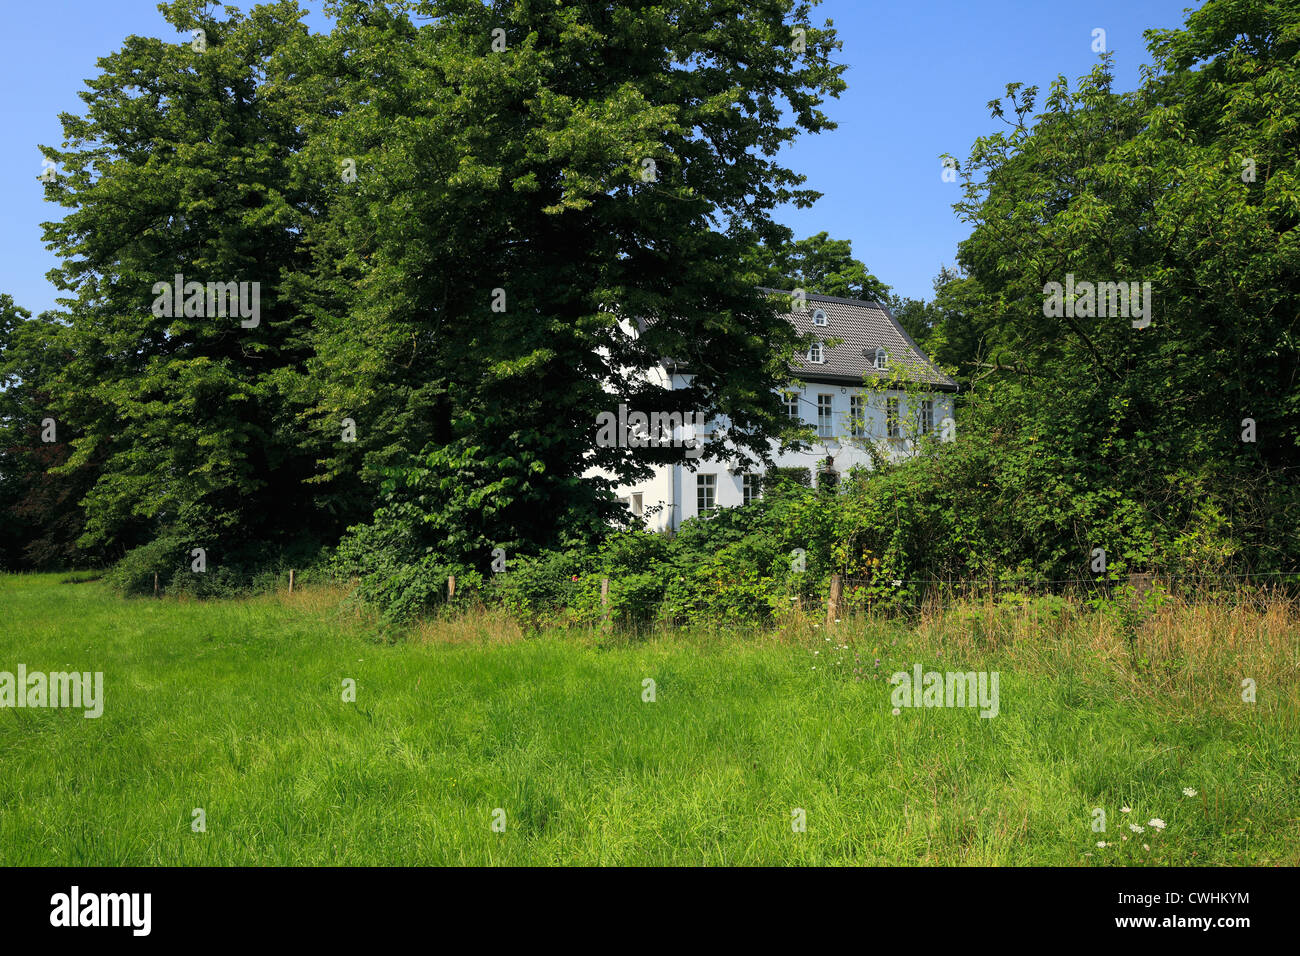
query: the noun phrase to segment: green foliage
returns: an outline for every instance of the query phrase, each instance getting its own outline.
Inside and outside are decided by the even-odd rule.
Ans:
[[[985,302],[982,288],[976,280],[957,269],[943,266],[933,282],[934,296],[929,302],[890,295],[889,304],[893,315],[908,334],[921,346],[932,361],[949,372],[964,390],[982,375],[998,368],[999,360],[1015,367],[1016,356],[999,349],[998,319]]]
[[[758,246],[747,255],[747,261],[760,272],[762,285],[781,290],[803,289],[806,293],[882,302],[890,298],[890,288],[870,272],[865,264],[853,257],[850,241],[833,239],[824,231],[801,240],[791,241],[787,231],[782,242]]]
[[[37,368],[26,346],[5,357],[5,380],[24,375],[19,431],[46,405],[70,436],[65,449],[22,453],[22,471],[59,478],[77,503],[69,518],[83,546],[115,557],[153,540],[203,537],[229,549],[244,541],[271,551],[300,536],[333,540],[349,525],[410,523],[405,558],[419,565],[398,586],[405,609],[427,602],[433,569],[482,570],[492,547],[536,551],[595,536],[616,512],[605,481],[580,477],[593,465],[624,478],[644,474],[649,461],[626,448],[594,446],[595,415],[623,401],[657,408],[669,398],[638,376],[670,353],[697,367],[692,386],[670,397],[684,408],[729,418],[728,440],[756,450],[789,427],[776,393],[797,340],[742,262],[747,248],[782,234],[772,211],[817,198],[777,156],[798,135],[832,128],[820,105],[843,89],[834,29],[808,24],[809,5],[787,0],[748,0],[743,18],[718,0],[685,0],[633,10],[592,4],[467,4],[460,0],[332,5],[330,32],[309,33],[293,0],[218,12],[199,0],[174,0],[159,7],[177,31],[203,30],[206,46],[129,36],[89,82],[84,115],[63,115],[63,148],[42,147],[60,172],[44,191],[67,212],[44,231],[61,264],[53,275],[69,297],[51,322],[23,324],[53,361]],[[245,329],[236,317],[153,314],[154,286],[180,274],[188,281],[260,282],[261,322]],[[4,489],[4,501],[32,498],[28,478]],[[805,27],[806,48],[791,46],[792,23]],[[619,320],[641,322],[640,336],[627,336]],[[343,420],[355,423],[356,442],[343,439]],[[506,32],[505,49],[492,48],[496,27]]]
[[[1019,403],[1008,406],[1005,391],[971,393],[961,408],[961,434],[956,442],[930,444],[919,457],[851,482],[840,500],[835,531],[840,566],[853,575],[872,567],[884,594],[899,579],[898,593],[917,595],[906,581],[1014,577],[1032,581],[1089,581],[1097,577],[1090,569],[1091,550],[1100,546],[1107,552],[1107,580],[1135,571],[1212,572],[1225,570],[1225,558],[1246,548],[1217,517],[1225,505],[1222,488],[1189,471],[1174,474],[1179,493],[1160,503],[1144,502],[1100,472],[1087,438],[1062,421],[1049,435],[1017,433],[1003,424],[1020,414],[1032,419],[1033,409]]]
[[[539,567],[553,568],[545,601],[511,603],[509,610],[527,609],[530,621],[593,623],[600,620],[599,578],[610,577],[611,618],[615,623],[744,624],[763,626],[778,622],[794,603],[820,609],[833,572],[854,582],[845,597],[847,610],[911,611],[950,583],[977,580],[1003,581],[1007,587],[1064,590],[1108,589],[1134,571],[1216,575],[1232,568],[1230,559],[1247,548],[1223,516],[1228,505],[1218,484],[1189,471],[1176,474],[1178,493],[1156,507],[1090,475],[1090,447],[1063,422],[1052,436],[1057,455],[1041,453],[1048,436],[1016,434],[1003,426],[1008,413],[1031,412],[983,389],[968,396],[962,408],[962,434],[957,442],[924,441],[914,458],[851,474],[836,494],[816,494],[791,482],[776,482],[759,502],[686,521],[674,536],[619,531],[598,549],[543,556]],[[1092,571],[1093,548],[1106,550],[1106,572]],[[803,549],[804,572],[794,571],[795,549]],[[1061,479],[1062,467],[1074,475],[1070,483]]]
[[[204,29],[207,49],[135,35],[99,62],[101,73],[88,81],[85,115],[62,114],[64,148],[42,147],[60,173],[43,187],[48,200],[68,210],[62,219],[44,224],[46,241],[62,261],[52,276],[68,297],[41,328],[41,346],[59,361],[31,380],[70,437],[70,452],[51,472],[69,479],[86,469],[82,545],[118,554],[141,543],[198,530],[229,549],[249,540],[262,547],[329,532],[334,522],[302,488],[317,455],[296,422],[285,388],[307,356],[310,319],[296,304],[293,277],[308,265],[303,232],[320,199],[319,178],[303,177],[292,159],[303,147],[306,115],[299,90],[315,83],[301,58],[308,37],[295,3],[266,4],[247,17],[228,7],[224,20],[197,0],[178,0],[160,7],[176,30]],[[243,328],[240,316],[193,315],[154,308],[158,283],[170,284],[178,273],[188,282],[257,282],[261,288],[258,325]]]
[[[575,603],[580,590],[578,582],[591,566],[590,557],[581,552],[565,551],[551,551],[538,556],[520,556],[511,560],[506,573],[494,575],[490,582],[489,597],[527,626],[539,629],[560,619],[564,611]]]
[[[811,469],[802,467],[778,467],[769,468],[763,475],[762,483],[764,491],[770,491],[785,483],[790,483],[810,489],[812,485],[812,476]]]
[[[1135,92],[1115,92],[1108,57],[1073,90],[1060,78],[1045,96],[1014,83],[992,113],[1008,127],[973,144],[956,210],[974,229],[928,303],[893,298],[844,242],[820,233],[796,242],[772,213],[817,198],[778,157],[796,137],[832,127],[820,106],[844,88],[834,29],[807,27],[807,51],[792,50],[789,30],[811,12],[790,0],[677,0],[651,7],[463,2],[337,4],[329,33],[309,34],[293,1],[217,14],[199,0],[174,0],[161,10],[177,30],[204,29],[207,49],[130,36],[89,82],[84,115],[64,114],[58,178],[42,187],[67,213],[44,227],[66,298],[58,311],[34,318],[0,297],[0,562],[11,568],[123,560],[109,579],[130,592],[150,588],[155,571],[170,589],[212,594],[247,587],[343,536],[329,573],[359,579],[361,595],[401,622],[442,603],[446,578],[535,622],[774,621],[793,603],[820,600],[831,572],[865,579],[852,599],[873,607],[915,607],[925,581],[963,576],[1078,578],[1094,548],[1105,548],[1109,571],[1269,571],[1300,565],[1300,280],[1298,139],[1300,13],[1262,0],[1210,0],[1180,29],[1149,34],[1154,63]],[[779,398],[798,339],[758,284],[890,301],[906,329],[961,381],[956,443],[921,442],[919,459],[901,466],[876,453],[874,472],[810,494],[811,473],[769,470],[763,502],[689,523],[670,541],[610,529],[626,517],[591,469],[627,482],[680,459],[681,450],[594,446],[594,417],[620,404],[692,409],[727,420],[728,457],[793,435]],[[262,321],[152,313],[152,286],[180,273],[193,280],[260,281]],[[1045,310],[1045,288],[1070,274],[1080,281],[1151,281],[1152,325],[1136,330],[1127,317]],[[690,387],[667,394],[643,375],[668,356],[694,371]],[[210,550],[206,576],[185,571],[191,547]],[[505,548],[512,570],[489,579],[492,549]],[[43,418],[57,420],[59,441],[38,441]],[[806,571],[789,570],[794,548],[805,549]]]
[[[47,346],[55,325],[47,315],[33,319],[28,311],[16,306],[9,295],[0,295],[0,569],[52,569],[94,565],[102,556],[99,552],[79,550],[75,545],[86,520],[79,502],[93,480],[92,466],[58,471],[69,459],[73,426],[56,416],[48,384],[66,356]],[[53,430],[54,441],[48,441],[47,423]]]
[[[189,540],[168,536],[160,536],[131,550],[106,573],[104,581],[123,593],[129,595],[141,595],[154,593],[154,575],[158,576],[159,587],[173,590],[178,578],[189,572]]]
[[[812,495],[796,486],[784,485],[748,507],[719,510],[702,519],[689,519],[673,537],[641,531],[622,531],[611,534],[596,548],[552,551],[511,561],[509,573],[495,576],[487,595],[530,628],[562,623],[589,627],[607,620],[613,626],[640,630],[655,623],[680,624],[714,623],[764,625],[782,617],[797,600],[817,601],[832,567],[831,531],[834,500]],[[609,580],[608,604],[600,604],[602,577]],[[795,571],[795,549],[803,549],[804,571]]]
[[[382,510],[371,524],[355,526],[343,538],[328,565],[329,573],[336,578],[356,579],[358,597],[382,610],[387,623],[403,624],[447,602],[448,576],[457,576],[458,592],[477,589],[482,578],[423,544],[417,532],[421,515],[410,504],[401,503]]]
[[[816,198],[775,156],[794,136],[831,127],[819,104],[842,89],[833,29],[808,27],[806,52],[790,49],[790,22],[805,11],[788,0],[749,0],[743,17],[714,0],[678,0],[634,10],[599,5],[426,3],[419,20],[395,8],[346,8],[322,49],[347,109],[320,134],[331,155],[355,156],[359,179],[338,192],[318,230],[320,284],[345,298],[349,320],[321,323],[314,342],[312,414],[325,423],[351,414],[369,429],[357,456],[329,464],[337,471],[360,466],[368,476],[406,473],[391,485],[392,501],[414,502],[422,535],[450,560],[482,568],[491,547],[534,552],[597,533],[617,514],[604,479],[581,477],[592,466],[625,479],[645,475],[650,464],[682,460],[682,450],[595,446],[595,417],[621,403],[659,409],[666,403],[729,419],[728,441],[757,451],[789,427],[776,393],[797,338],[741,262],[746,248],[781,231],[770,216],[780,204]],[[692,386],[669,395],[643,375],[670,354],[694,368]],[[495,27],[505,30],[505,50],[490,48]],[[639,335],[629,336],[619,322],[637,323]]]
[[[1136,93],[1115,93],[1108,56],[1071,92],[1063,77],[1055,81],[1036,116],[1038,90],[1011,83],[1005,103],[990,104],[1009,128],[978,140],[963,171],[964,199],[955,207],[975,228],[958,255],[974,290],[986,366],[978,377],[996,390],[1002,440],[1014,446],[1037,445],[1040,457],[1002,456],[1015,483],[1005,493],[1045,528],[1048,566],[1067,564],[1061,546],[1086,534],[1138,570],[1198,557],[1207,564],[1258,570],[1291,569],[1300,558],[1296,537],[1279,529],[1297,524],[1300,451],[1300,247],[1295,240],[1300,204],[1296,103],[1300,103],[1300,10],[1257,0],[1213,0],[1189,15],[1186,28],[1147,34],[1155,64]],[[1151,282],[1151,325],[1135,329],[1130,316],[1104,315],[1077,296],[1075,313],[1045,308],[1049,282],[1066,283],[1069,274],[1078,282]],[[1242,441],[1245,418],[1256,422],[1257,441]]]
[[[150,595],[154,593],[155,576],[160,595],[189,595],[198,598],[231,597],[283,587],[290,569],[294,569],[296,581],[303,584],[324,580],[324,554],[318,543],[303,538],[280,551],[249,543],[231,550],[214,544],[209,539],[169,527],[155,538],[129,551],[108,569],[103,580],[126,595]],[[195,570],[193,550],[201,547],[204,552],[203,571]]]

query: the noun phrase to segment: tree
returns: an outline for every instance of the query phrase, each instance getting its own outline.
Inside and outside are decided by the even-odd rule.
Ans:
[[[173,563],[188,548],[202,545],[254,564],[297,538],[330,540],[343,525],[379,511],[374,527],[397,522],[406,553],[483,566],[497,543],[528,549],[599,531],[613,511],[606,482],[583,477],[594,466],[628,478],[683,455],[683,448],[602,447],[595,439],[595,416],[620,404],[725,417],[727,446],[766,455],[768,438],[790,431],[774,392],[799,339],[744,265],[745,250],[783,235],[770,211],[818,196],[774,157],[796,134],[830,128],[820,103],[843,88],[834,29],[810,24],[811,4],[784,0],[556,4],[347,0],[326,6],[337,22],[328,35],[309,35],[292,0],[216,15],[200,0],[173,0],[159,9],[190,41],[180,44],[130,36],[88,85],[85,116],[63,115],[65,148],[42,147],[60,172],[44,189],[69,211],[45,235],[64,261],[52,275],[68,295],[39,337],[60,362],[35,381],[69,431],[71,452],[51,474],[90,469],[82,545]],[[640,377],[667,356],[693,376],[689,388],[669,392]],[[246,292],[236,316],[222,311],[224,291]]]
[[[45,239],[64,261],[51,275],[67,294],[56,320],[44,326],[45,345],[65,360],[39,383],[72,437],[72,453],[55,474],[93,466],[96,478],[85,496],[85,544],[117,551],[170,535],[175,542],[170,562],[195,545],[206,547],[214,561],[241,552],[257,553],[329,529],[302,489],[317,456],[297,427],[290,392],[310,353],[310,315],[294,300],[307,262],[303,230],[319,209],[324,174],[311,178],[294,163],[304,141],[306,91],[315,88],[309,62],[311,43],[296,2],[277,2],[217,19],[200,0],[178,0],[159,6],[170,24],[193,38],[181,44],[134,36],[99,63],[101,73],[87,84],[85,116],[62,114],[65,148],[41,147],[60,171],[45,187],[47,198],[70,210],[60,221],[45,223]],[[183,293],[171,302],[174,282]]]
[[[757,245],[749,254],[748,259],[759,272],[763,286],[785,290],[802,288],[805,292],[844,298],[883,302],[890,300],[890,289],[870,272],[864,263],[853,257],[850,240],[831,239],[825,231],[800,240],[790,242],[788,230],[783,240]]]
[[[1002,366],[997,363],[1015,362],[1014,356],[1001,347],[998,329],[979,283],[956,268],[944,266],[933,281],[934,298],[928,301],[890,295],[889,300],[891,311],[907,333],[920,345],[934,362],[948,369],[963,389],[976,379]]]
[[[745,249],[780,232],[770,212],[787,201],[806,206],[817,196],[773,157],[794,135],[831,127],[819,104],[844,86],[830,60],[835,32],[808,24],[809,5],[780,0],[538,4],[447,1],[417,4],[419,21],[385,4],[342,4],[328,52],[349,106],[322,134],[339,155],[356,159],[357,178],[314,232],[323,284],[353,289],[347,318],[319,325],[312,368],[320,421],[350,416],[370,431],[364,467],[387,478],[388,503],[375,519],[379,539],[402,542],[414,561],[429,553],[486,569],[493,546],[530,550],[601,530],[616,511],[605,482],[582,476],[592,466],[632,479],[654,463],[682,459],[684,448],[599,447],[596,415],[625,403],[636,410],[693,411],[727,419],[727,443],[766,456],[768,437],[790,431],[774,389],[784,380],[797,337],[741,264]],[[690,387],[671,392],[642,376],[667,356],[693,376]]]
[[[78,503],[93,479],[94,469],[88,466],[53,475],[51,470],[66,463],[70,453],[69,424],[54,417],[50,395],[43,389],[65,357],[45,347],[51,324],[47,315],[34,320],[28,311],[15,305],[10,295],[0,295],[0,568],[11,571],[25,569],[48,570],[80,564],[97,557],[75,548],[85,517]]]
[[[1024,417],[1005,423],[1012,434],[1037,441],[1044,452],[1026,477],[1025,496],[1052,503],[1079,542],[1088,540],[1095,516],[1129,509],[1137,516],[1124,547],[1133,563],[1155,564],[1185,557],[1271,569],[1295,561],[1296,468],[1300,465],[1300,286],[1294,237],[1299,209],[1297,174],[1300,11],[1261,0],[1211,0],[1188,17],[1185,29],[1147,32],[1155,64],[1136,93],[1115,93],[1108,56],[1071,93],[1063,78],[1053,84],[1040,115],[1034,116],[1037,90],[1011,84],[1005,101],[991,104],[995,117],[1011,116],[1008,130],[978,140],[963,171],[965,196],[956,208],[975,227],[958,258],[978,285],[976,297],[995,346],[997,394]],[[1139,294],[1130,301],[1111,285],[1136,282]],[[1077,501],[1095,497],[1094,518],[1083,519]]]

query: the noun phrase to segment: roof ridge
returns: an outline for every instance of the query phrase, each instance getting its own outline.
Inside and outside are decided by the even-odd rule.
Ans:
[[[805,292],[803,297],[807,300],[857,306],[872,306],[882,311],[887,311],[886,307],[878,300],[870,299],[871,300],[839,297]],[[759,286],[758,290],[762,292],[793,296],[794,291]]]

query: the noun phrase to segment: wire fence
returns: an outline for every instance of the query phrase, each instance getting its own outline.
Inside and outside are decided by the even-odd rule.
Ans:
[[[1053,595],[1080,599],[1097,598],[1114,599],[1124,597],[1139,599],[1153,591],[1185,599],[1268,595],[1300,598],[1300,571],[1270,571],[1264,572],[1098,574],[1066,578],[1050,578],[1034,575],[1008,575],[984,578],[950,578],[928,577],[892,579],[885,575],[833,575],[831,586],[832,595],[839,591],[845,604],[865,606],[902,601],[912,605],[943,605],[979,599],[1032,598]]]

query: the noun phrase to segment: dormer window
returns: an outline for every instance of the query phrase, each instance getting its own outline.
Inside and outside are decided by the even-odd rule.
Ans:
[[[878,347],[875,353],[874,360],[874,368],[881,371],[887,367],[888,357],[887,351],[882,347]]]
[[[819,364],[824,364],[825,360],[824,355],[824,351],[822,342],[818,341],[813,343],[808,352],[807,359],[810,363]]]
[[[827,324],[827,317],[825,312],[820,309],[816,309],[812,314],[812,318],[814,326],[820,326],[825,327]]]

